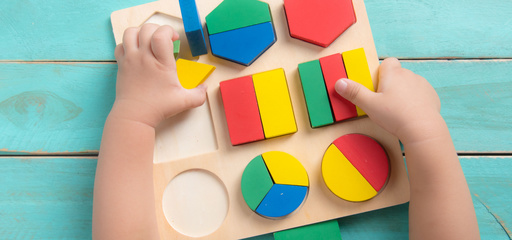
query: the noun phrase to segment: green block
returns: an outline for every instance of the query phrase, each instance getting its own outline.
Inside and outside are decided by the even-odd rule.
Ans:
[[[177,60],[180,50],[180,40],[177,40],[173,42],[173,48],[174,56],[175,60]]]
[[[314,128],[331,124],[334,122],[332,111],[325,84],[321,67],[319,60],[309,61],[298,65],[299,73],[305,98],[311,125]]]
[[[272,20],[268,4],[257,0],[225,0],[220,4],[209,14],[205,18],[209,35],[254,25],[271,21]]]
[[[241,185],[242,194],[248,206],[254,211],[258,206],[269,191],[273,187],[273,182],[261,155],[259,155],[250,162],[245,169],[242,176]]]
[[[319,223],[305,226],[286,230],[274,233],[274,239],[277,240],[322,240],[326,239],[331,240],[342,240],[341,235],[339,227],[337,220],[328,221]]]

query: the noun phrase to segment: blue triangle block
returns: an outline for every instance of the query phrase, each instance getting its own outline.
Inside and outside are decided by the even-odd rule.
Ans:
[[[241,64],[248,66],[254,62],[255,60],[276,42],[276,35],[271,21],[246,27],[219,33],[215,34],[209,36],[212,54],[218,57]]]
[[[301,205],[305,198],[308,190],[308,188],[303,186],[286,185],[274,184],[270,190],[260,204],[256,210],[257,213],[264,216],[272,218],[276,218],[283,217],[291,213],[297,209]]]

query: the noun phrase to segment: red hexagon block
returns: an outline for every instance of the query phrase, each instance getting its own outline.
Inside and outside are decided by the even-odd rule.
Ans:
[[[324,47],[328,46],[339,36],[353,24],[356,22],[356,18],[353,7],[352,0],[284,0],[284,6],[291,36],[298,39]]]

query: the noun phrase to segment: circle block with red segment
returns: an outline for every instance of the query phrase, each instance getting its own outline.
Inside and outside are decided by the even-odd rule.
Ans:
[[[328,47],[333,42],[352,25],[356,22],[356,18],[352,2],[352,0],[284,0],[284,6],[289,27],[290,35],[295,38],[324,47]]]

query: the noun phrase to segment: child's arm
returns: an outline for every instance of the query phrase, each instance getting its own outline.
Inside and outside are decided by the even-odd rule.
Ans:
[[[177,39],[178,35],[168,26],[159,26],[152,24],[147,24],[139,28],[130,28],[125,31],[123,39],[123,44],[116,47],[115,54],[119,66],[117,78],[115,102],[105,124],[99,155],[94,188],[93,219],[93,239],[159,239],[155,212],[153,184],[153,155],[155,135],[155,127],[163,120],[184,110],[198,106],[205,102],[206,90],[204,85],[192,90],[187,90],[182,87],[177,77],[172,41]]]
[[[339,94],[364,110],[373,121],[400,139],[404,146],[409,176],[411,192],[411,197],[409,209],[410,239],[480,239],[476,217],[468,187],[446,124],[440,114],[440,100],[432,86],[423,78],[406,69],[402,69],[398,59],[391,58],[383,61],[380,67],[378,91],[374,93],[365,88],[361,85],[349,80],[337,82],[336,89]]]

